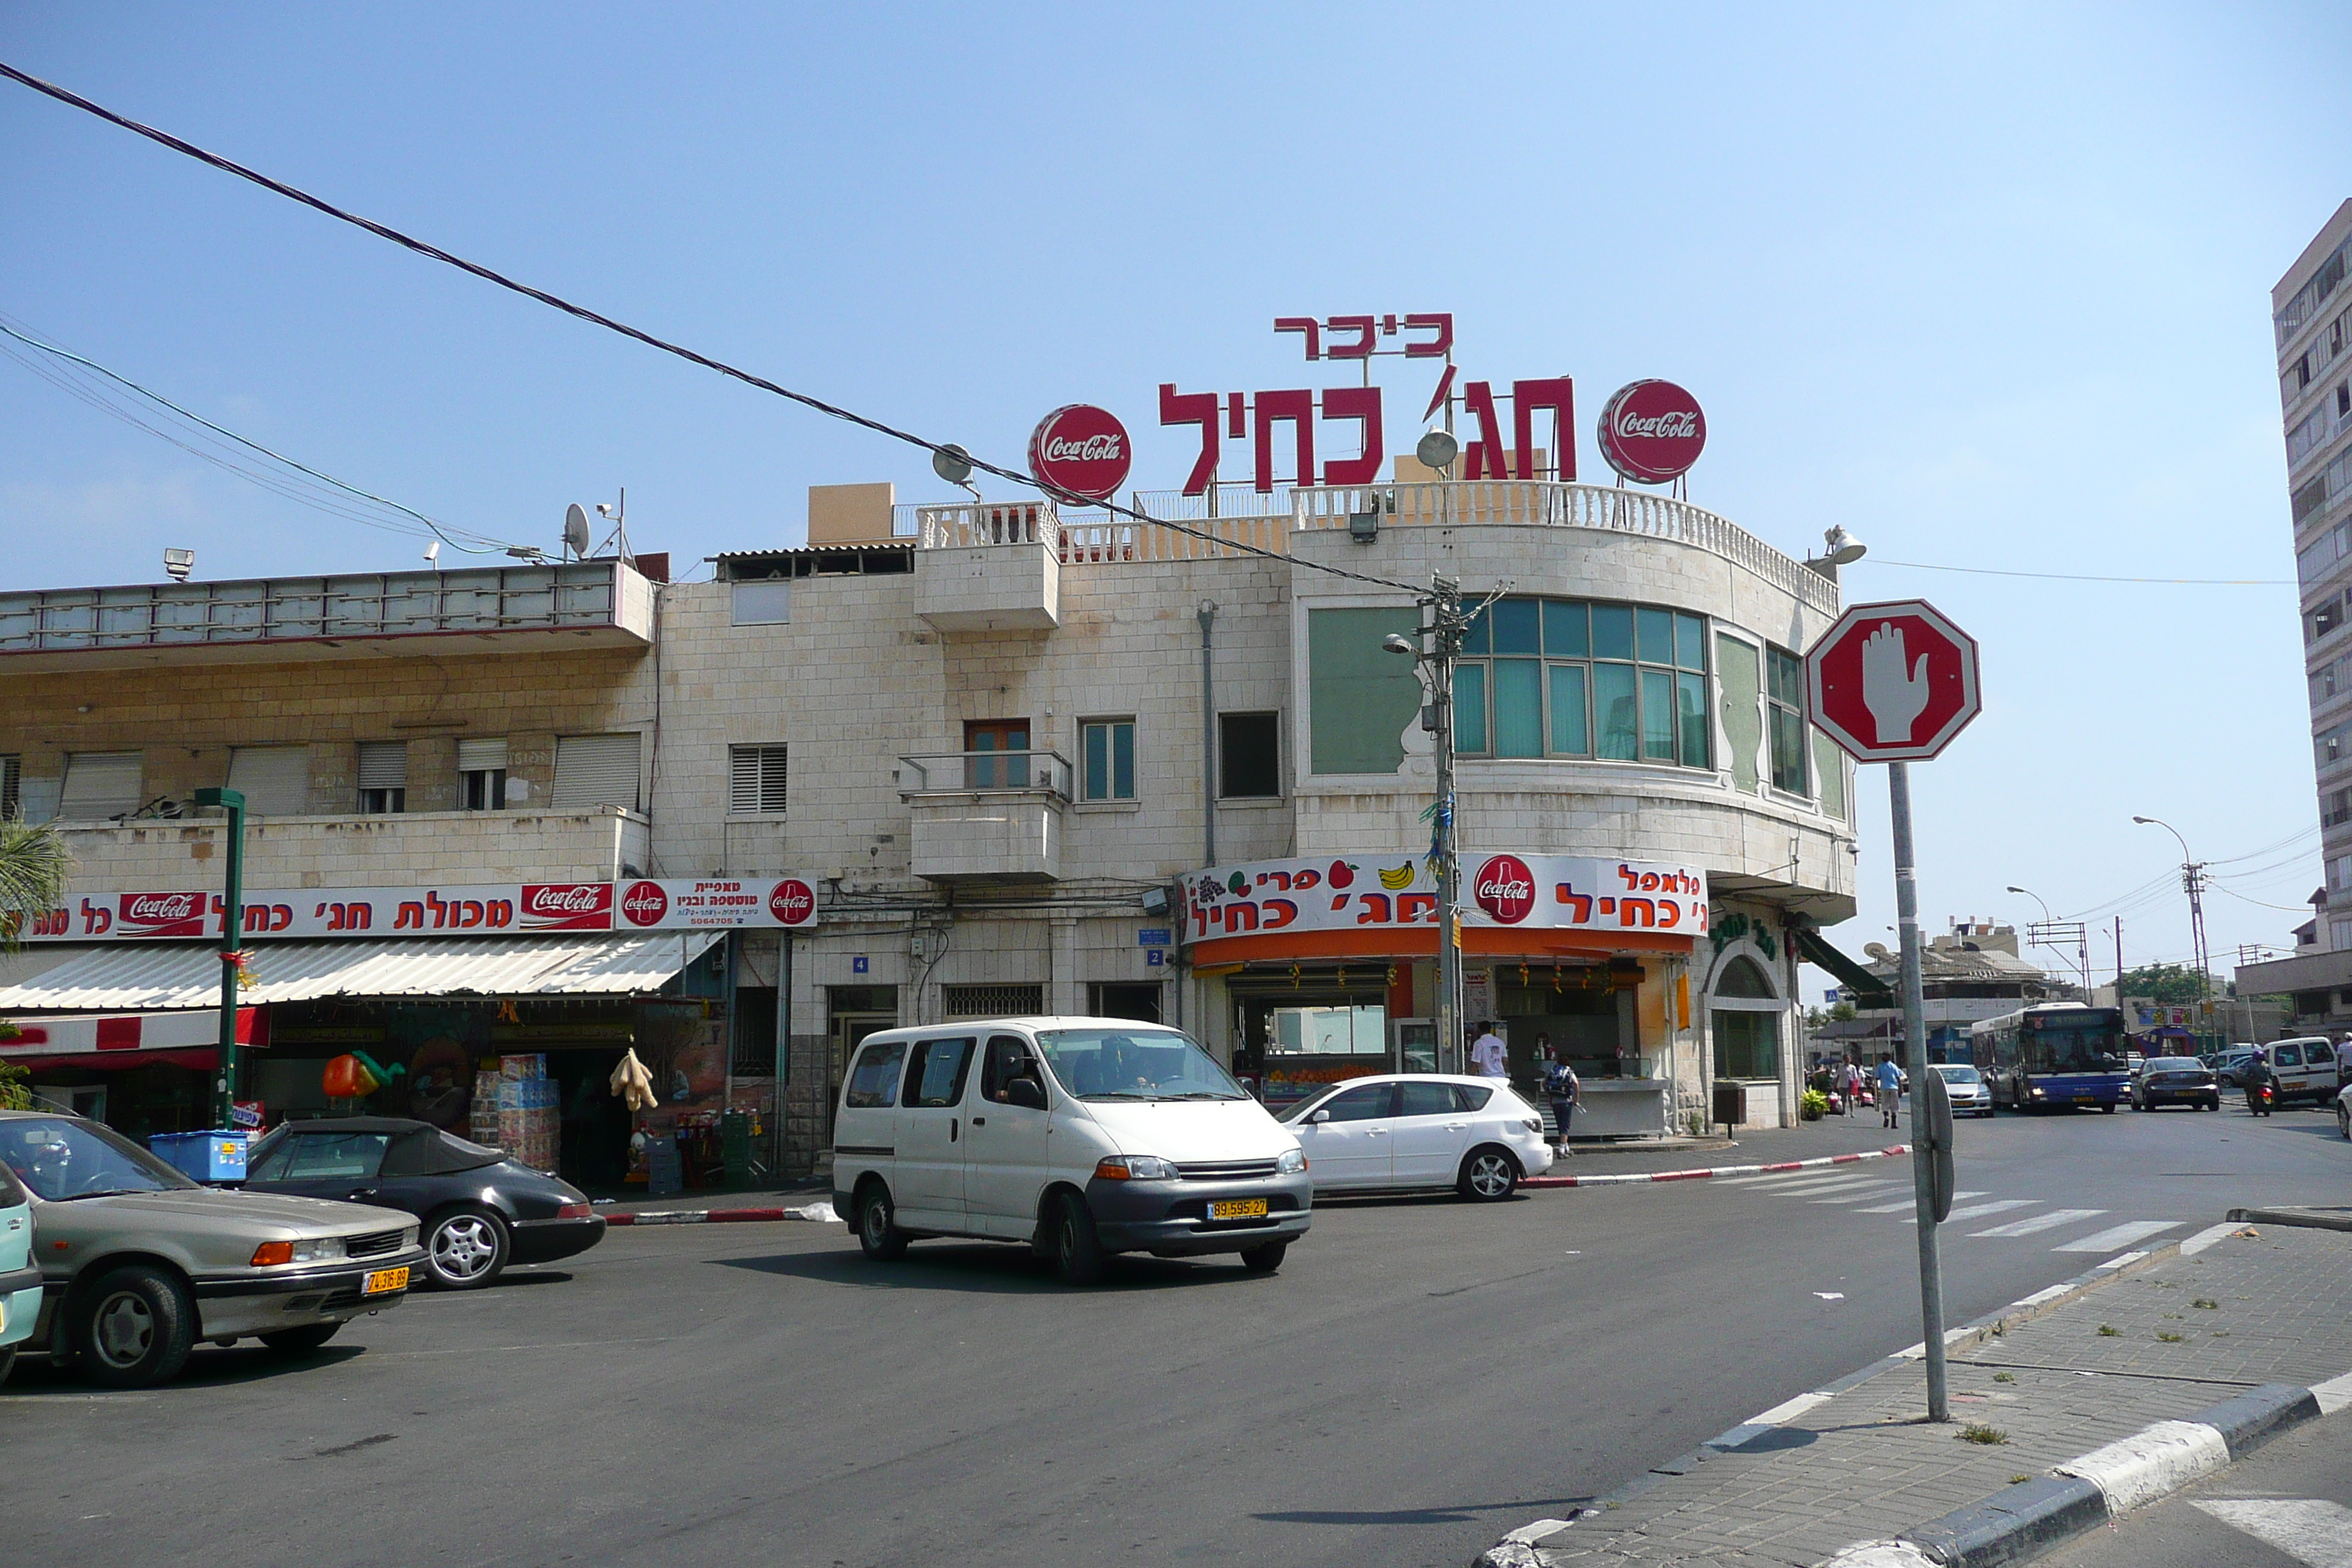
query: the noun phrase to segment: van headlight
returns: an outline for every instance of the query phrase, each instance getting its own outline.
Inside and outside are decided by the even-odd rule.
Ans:
[[[1097,1178],[1111,1181],[1139,1180],[1143,1181],[1179,1180],[1180,1173],[1175,1163],[1155,1155],[1110,1156],[1098,1162],[1094,1173]]]
[[[1286,1174],[1303,1173],[1308,1168],[1308,1161],[1303,1150],[1295,1148],[1285,1152],[1278,1156],[1276,1166],[1277,1173]]]

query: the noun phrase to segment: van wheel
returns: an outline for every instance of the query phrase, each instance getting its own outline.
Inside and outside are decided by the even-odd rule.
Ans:
[[[1277,1240],[1243,1250],[1240,1254],[1240,1260],[1247,1270],[1256,1273],[1271,1273],[1278,1269],[1286,1256],[1287,1240]]]
[[[70,1335],[86,1377],[103,1386],[121,1388],[143,1387],[167,1381],[182,1372],[193,1347],[196,1313],[186,1290],[178,1279],[152,1267],[131,1266],[111,1270],[79,1297]]]
[[[1505,1150],[1491,1144],[1474,1149],[1462,1166],[1457,1180],[1457,1191],[1465,1198],[1475,1202],[1496,1202],[1511,1197],[1521,1177],[1516,1160]]]
[[[895,1225],[895,1211],[887,1188],[877,1181],[870,1185],[860,1199],[858,1209],[858,1233],[862,1249],[866,1258],[883,1262],[904,1258],[910,1237]]]
[[[1058,1206],[1054,1227],[1054,1257],[1057,1274],[1067,1285],[1088,1286],[1100,1282],[1103,1270],[1103,1257],[1095,1223],[1082,1197],[1073,1193],[1064,1194]]]

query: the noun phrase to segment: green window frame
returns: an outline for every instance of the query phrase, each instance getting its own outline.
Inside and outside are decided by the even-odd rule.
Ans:
[[[1706,617],[1661,606],[1562,598],[1510,597],[1498,600],[1473,618],[1455,672],[1455,750],[1465,757],[1630,761],[1709,770],[1715,766]]]
[[[1767,647],[1767,714],[1771,782],[1775,789],[1800,795],[1809,795],[1807,727],[1804,721],[1804,680],[1802,661],[1796,654],[1778,647]]]
[[[1082,800],[1087,802],[1129,802],[1135,800],[1135,721],[1131,718],[1081,721]]]

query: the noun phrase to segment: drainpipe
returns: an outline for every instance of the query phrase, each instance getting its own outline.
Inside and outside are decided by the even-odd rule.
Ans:
[[[1204,837],[1203,866],[1213,867],[1217,862],[1215,800],[1215,718],[1213,675],[1213,627],[1218,608],[1213,600],[1202,599],[1196,612],[1202,637],[1202,674]]]

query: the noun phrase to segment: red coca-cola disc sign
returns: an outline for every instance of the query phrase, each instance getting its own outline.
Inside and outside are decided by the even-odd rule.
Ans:
[[[1125,483],[1132,463],[1132,448],[1129,435],[1118,419],[1105,409],[1087,405],[1069,405],[1053,411],[1036,426],[1030,444],[1029,461],[1032,474],[1052,490],[1095,500],[1108,499]]]
[[[1503,924],[1517,924],[1532,911],[1535,902],[1534,875],[1526,861],[1516,856],[1507,854],[1491,857],[1480,867],[1474,880],[1474,897],[1478,906],[1494,920]]]
[[[1598,439],[1605,459],[1621,477],[1640,483],[1664,483],[1685,473],[1697,461],[1706,443],[1706,426],[1703,410],[1690,393],[1672,382],[1654,379],[1634,382],[1619,390],[1604,407],[1599,422]]]
[[[668,897],[657,882],[640,880],[630,885],[622,898],[620,907],[624,916],[633,926],[645,927],[656,925],[667,915],[669,906]]]
[[[784,927],[793,927],[808,923],[813,916],[814,904],[814,891],[807,883],[797,879],[786,879],[778,882],[770,894],[768,904],[771,914]]]

